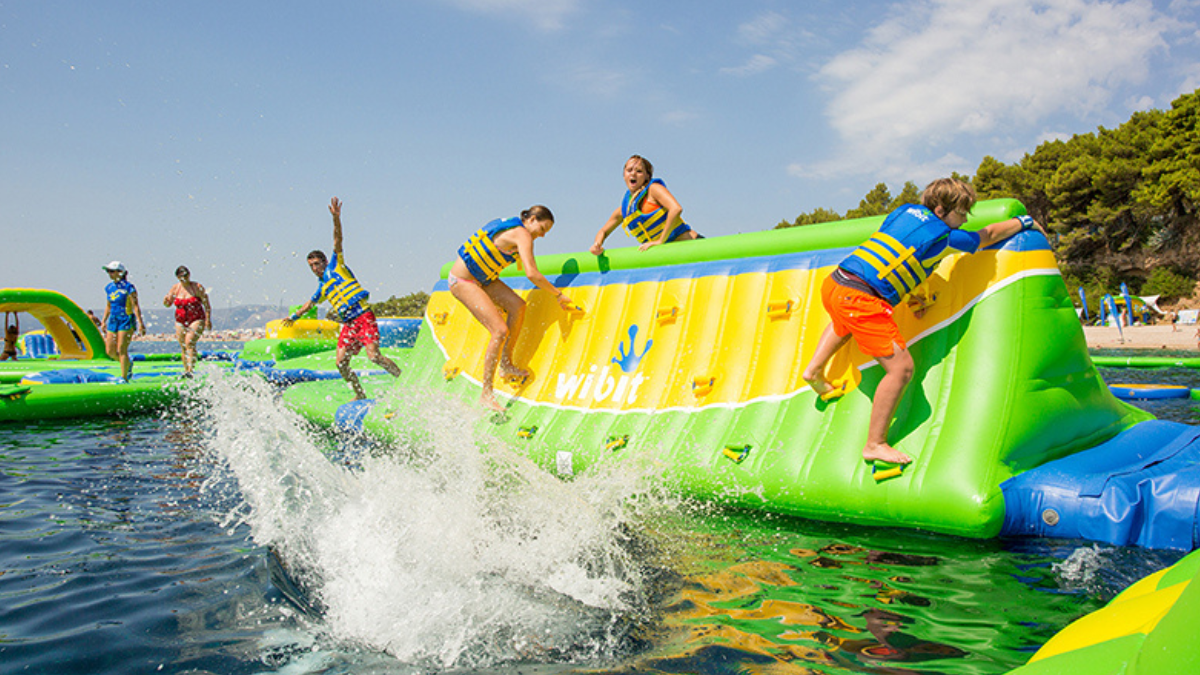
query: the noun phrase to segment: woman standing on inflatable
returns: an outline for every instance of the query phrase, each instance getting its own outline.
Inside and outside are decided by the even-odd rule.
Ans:
[[[196,345],[201,335],[212,328],[210,302],[203,285],[190,280],[190,272],[186,266],[179,266],[175,272],[178,281],[164,298],[163,303],[165,307],[175,306],[175,323],[176,335],[181,347],[185,378],[191,378],[196,358]]]
[[[529,373],[512,364],[512,353],[522,326],[526,303],[497,276],[510,264],[518,261],[526,276],[534,285],[556,296],[561,306],[568,307],[572,302],[537,270],[532,243],[547,234],[554,224],[554,217],[546,206],[536,205],[522,212],[519,218],[498,219],[490,222],[469,238],[458,250],[458,258],[453,262],[448,277],[449,290],[491,334],[485,354],[480,403],[491,410],[502,412],[505,408],[495,399],[493,387],[497,366],[505,378],[525,378]],[[507,315],[507,319],[500,314],[502,309]]]
[[[639,251],[645,251],[660,244],[703,238],[682,220],[682,208],[661,179],[654,179],[652,163],[638,155],[634,155],[624,165],[624,178],[627,191],[619,208],[615,210],[597,234],[594,243],[589,250],[593,254],[598,256],[604,253],[604,241],[619,226],[624,226],[628,232],[640,242]]]
[[[121,376],[127,383],[131,375],[132,365],[129,355],[129,348],[134,328],[138,329],[140,335],[145,335],[145,323],[141,315],[136,288],[127,280],[128,273],[126,267],[120,262],[114,260],[102,268],[108,273],[111,282],[105,286],[106,299],[105,312],[102,322],[106,329],[105,337],[106,351],[109,357],[120,362]]]

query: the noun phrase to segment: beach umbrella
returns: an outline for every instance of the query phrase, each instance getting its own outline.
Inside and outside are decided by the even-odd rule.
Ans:
[[[1087,321],[1089,318],[1088,314],[1088,310],[1085,291],[1081,285],[1079,288],[1079,295],[1081,300],[1082,312],[1084,320]]]

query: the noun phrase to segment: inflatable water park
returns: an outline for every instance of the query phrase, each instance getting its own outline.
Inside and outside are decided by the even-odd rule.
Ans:
[[[830,364],[828,379],[849,381],[851,390],[836,401],[822,401],[799,376],[827,322],[818,294],[821,283],[846,253],[877,229],[882,219],[874,218],[695,241],[641,252],[624,248],[598,258],[589,254],[539,256],[539,268],[578,305],[568,312],[514,271],[504,280],[525,297],[529,307],[513,359],[533,373],[526,381],[496,384],[508,407],[502,421],[483,424],[547,470],[567,478],[602,463],[646,461],[662,466],[665,480],[685,494],[744,507],[869,526],[905,526],[965,537],[1016,535],[1080,537],[1117,544],[1190,549],[1196,547],[1195,491],[1157,500],[1165,475],[1175,480],[1195,461],[1197,428],[1157,420],[1113,396],[1088,355],[1080,322],[1044,236],[1027,231],[983,253],[946,260],[926,283],[934,304],[920,318],[900,307],[896,314],[918,370],[898,408],[889,441],[916,460],[906,468],[874,466],[861,460],[871,399],[882,370],[850,343]],[[445,268],[428,302],[425,323],[409,355],[399,388],[423,387],[472,400],[478,398],[486,331],[448,291]],[[385,405],[353,401],[337,382],[303,384],[284,392],[285,403],[309,419],[387,439],[402,439],[406,431]],[[969,227],[981,227],[1025,212],[1019,201],[995,200],[976,205]],[[1103,467],[1108,473],[1052,473],[1056,462],[1073,460],[1083,467]]]
[[[975,538],[1028,535],[1189,550],[1196,548],[1200,477],[1196,472],[1199,428],[1155,419],[1114,396],[1089,357],[1080,322],[1045,237],[1032,230],[979,254],[946,260],[926,283],[933,305],[921,318],[901,309],[896,313],[918,369],[899,405],[889,442],[916,459],[911,466],[881,469],[861,460],[871,399],[882,369],[850,344],[830,365],[827,379],[849,381],[851,390],[837,401],[822,401],[799,376],[827,322],[818,296],[821,283],[839,261],[880,226],[880,217],[854,221],[724,237],[638,251],[538,256],[538,268],[577,303],[568,311],[513,270],[501,277],[528,302],[525,322],[513,360],[531,371],[529,379],[496,383],[507,410],[479,424],[545,469],[566,479],[606,463],[647,462],[662,467],[664,480],[684,494],[738,506],[874,527],[898,525]],[[387,388],[424,388],[473,402],[479,398],[486,332],[448,292],[448,265],[433,289],[422,328],[398,385],[389,378],[364,381],[376,400],[354,402],[338,382],[302,383],[283,392],[284,403],[315,423],[400,444],[420,443],[419,434],[387,401]],[[1046,646],[1022,672],[1075,672],[1081,663],[1142,663],[1152,647],[1171,646],[1156,656],[1176,665],[1200,662],[1200,654],[1179,628],[1197,616],[1188,591],[1197,560],[1193,554],[1168,575],[1172,583],[1148,581],[1114,601],[1094,623],[1113,624],[1104,631],[1076,630]],[[978,203],[967,227],[976,228],[1025,213],[1014,199]],[[1110,621],[1137,605],[1137,619]]]
[[[61,293],[42,289],[10,289],[0,289],[0,311],[7,316],[21,313],[32,315],[41,325],[41,331],[27,333],[21,342],[24,354],[13,360],[0,361],[0,422],[112,415],[157,409],[178,400],[185,383],[177,377],[183,372],[180,364],[162,360],[142,363],[128,383],[122,380],[118,363],[106,354],[104,340],[98,328],[79,306]]]
[[[122,379],[118,363],[106,354],[103,335],[80,306],[63,294],[46,289],[0,288],[0,313],[30,315],[40,323],[41,329],[23,334],[18,359],[0,361],[0,422],[105,416],[142,413],[164,409],[180,401],[189,389],[200,384],[182,378],[183,370],[179,354],[133,354],[134,370],[128,382]],[[340,379],[332,360],[339,323],[306,317],[287,327],[277,320],[267,324],[267,339],[250,341],[237,353],[202,351],[198,356],[211,366],[255,372],[271,382],[282,384],[324,379]],[[400,359],[413,344],[420,325],[420,319],[394,318],[380,321],[382,347]],[[363,358],[352,360],[352,367],[362,375],[382,373]]]
[[[531,372],[527,379],[496,381],[505,413],[480,413],[476,427],[564,481],[599,468],[628,462],[654,466],[665,485],[691,498],[804,518],[870,527],[906,527],[965,538],[1030,537],[1084,540],[1192,552],[1200,541],[1200,427],[1159,420],[1126,402],[1105,383],[1089,354],[1080,321],[1046,238],[1035,230],[1023,232],[978,254],[948,257],[924,284],[932,304],[920,316],[902,304],[895,313],[917,367],[897,409],[888,442],[915,459],[905,467],[863,462],[861,452],[880,367],[850,343],[829,364],[827,378],[848,383],[844,396],[823,401],[800,376],[828,322],[819,298],[821,283],[844,257],[878,228],[883,218],[864,219],[707,239],[653,248],[538,256],[538,268],[576,303],[567,310],[511,268],[501,278],[527,301],[525,324],[514,349],[514,361]],[[283,383],[281,404],[322,428],[376,442],[379,453],[424,443],[420,420],[401,413],[400,392],[419,391],[460,400],[472,410],[480,396],[486,331],[448,291],[448,265],[435,283],[424,317],[393,325],[387,351],[404,369],[398,380],[362,365],[360,374],[371,399],[356,402],[332,366],[332,337],[299,320],[291,333],[277,325],[268,339],[248,344],[229,369],[251,370]],[[1200,662],[1189,627],[1200,615],[1200,588],[1189,585],[1200,571],[1200,554],[1195,553],[1130,587],[1105,608],[1064,629],[1016,673],[1121,672],[1193,672]],[[8,291],[0,299],[2,311],[43,312],[57,343],[71,345],[52,365],[111,369],[87,317],[44,297]],[[965,228],[976,229],[1026,213],[1019,201],[1004,199],[977,203]],[[37,385],[17,383],[28,391],[0,398],[0,420],[30,419],[9,411],[38,395]],[[1,363],[0,374],[20,370]]]

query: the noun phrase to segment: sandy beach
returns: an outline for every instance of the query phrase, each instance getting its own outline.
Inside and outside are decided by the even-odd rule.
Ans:
[[[1083,326],[1088,347],[1092,349],[1161,349],[1197,351],[1196,325],[1180,325],[1174,332],[1171,325],[1160,325],[1142,326],[1138,325],[1119,330],[1115,327],[1099,326]]]

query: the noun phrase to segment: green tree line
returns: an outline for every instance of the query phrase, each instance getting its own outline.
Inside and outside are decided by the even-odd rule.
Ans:
[[[391,296],[388,300],[376,303],[369,303],[370,310],[380,317],[423,317],[430,295],[422,291],[418,291],[401,297]]]
[[[1051,232],[1052,246],[1069,288],[1084,287],[1090,297],[1116,290],[1123,281],[1139,295],[1162,295],[1169,299],[1193,296],[1200,264],[1200,130],[1200,90],[1176,98],[1170,109],[1138,112],[1119,127],[1042,143],[1019,161],[1009,165],[990,156],[983,158],[973,177],[955,176],[971,182],[981,199],[1015,197]],[[885,184],[876,185],[855,208],[842,215],[822,207],[778,224],[777,229],[888,213],[899,205],[919,202],[919,188],[909,181],[894,199]]]

